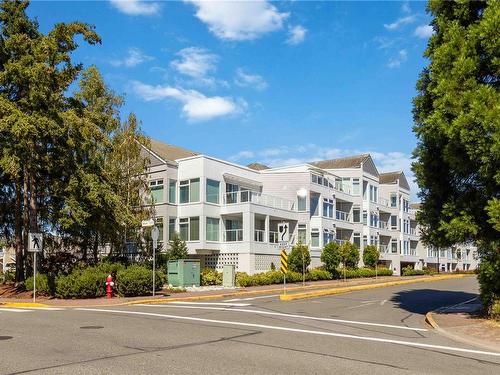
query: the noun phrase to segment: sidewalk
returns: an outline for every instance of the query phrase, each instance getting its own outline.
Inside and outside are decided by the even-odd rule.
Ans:
[[[500,352],[500,323],[487,319],[483,319],[480,315],[481,305],[477,299],[435,311],[429,312],[426,316],[426,321],[430,324],[440,333],[454,340],[473,345],[483,348]]]
[[[198,291],[178,293],[171,293],[163,295],[162,291],[155,297],[150,296],[134,297],[114,297],[111,299],[102,298],[92,299],[80,299],[68,300],[45,297],[41,296],[37,298],[37,303],[48,306],[69,307],[98,306],[114,306],[141,303],[159,303],[175,301],[185,301],[208,300],[224,298],[244,298],[267,294],[283,294],[283,284],[270,285],[229,289],[205,290],[202,288]],[[424,279],[428,279],[428,276],[411,276],[407,277],[385,276],[386,277],[370,278],[348,279],[347,281],[339,280],[315,281],[307,282],[304,287],[301,283],[287,284],[287,292],[291,295],[302,292],[332,290],[333,289],[343,289],[356,286],[366,286],[366,290],[375,284],[382,284],[387,283],[389,287],[395,282],[401,281],[406,282],[418,282]],[[32,304],[32,298],[0,298],[0,306],[11,304]]]

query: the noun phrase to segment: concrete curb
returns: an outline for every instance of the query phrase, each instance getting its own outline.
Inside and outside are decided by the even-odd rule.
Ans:
[[[394,286],[411,284],[423,282],[431,282],[452,279],[457,279],[472,276],[467,274],[460,274],[456,275],[452,275],[434,276],[412,280],[404,280],[372,284],[362,285],[350,287],[345,287],[300,293],[290,294],[284,294],[280,295],[280,300],[285,301],[290,301],[294,300],[312,298],[339,294],[372,289]]]
[[[425,316],[425,321],[431,326],[438,331],[439,327],[437,323],[434,319],[433,316],[433,312],[431,311],[429,312],[427,312]]]

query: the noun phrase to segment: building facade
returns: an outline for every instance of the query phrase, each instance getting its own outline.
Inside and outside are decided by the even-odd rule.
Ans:
[[[169,241],[177,232],[186,242],[190,255],[201,260],[202,266],[221,270],[225,264],[235,265],[237,270],[251,274],[266,271],[279,264],[278,223],[289,223],[291,245],[301,242],[308,245],[311,253],[311,267],[321,266],[320,256],[324,245],[331,241],[355,243],[359,247],[361,255],[365,246],[372,244],[377,246],[381,251],[380,263],[393,270],[394,274],[400,274],[403,266],[410,265],[417,269],[428,265],[448,271],[473,268],[477,265],[472,249],[462,251],[446,249],[438,261],[436,254],[420,242],[414,207],[410,207],[410,187],[403,172],[379,173],[370,154],[283,167],[270,168],[257,163],[243,166],[152,140],[150,148],[144,148],[143,152],[151,161],[148,176],[156,224],[160,231],[160,243],[165,250]]]

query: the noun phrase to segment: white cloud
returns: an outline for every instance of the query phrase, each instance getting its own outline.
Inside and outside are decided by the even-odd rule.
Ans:
[[[123,13],[130,15],[153,15],[158,13],[160,9],[160,5],[156,2],[145,1],[137,0],[110,0],[111,4],[116,8]]]
[[[120,59],[111,60],[110,62],[113,66],[120,67],[118,66],[130,67],[134,67],[144,62],[153,60],[153,57],[147,55],[143,53],[137,48],[128,48],[128,52],[126,57],[120,60]]]
[[[397,56],[390,59],[387,65],[390,68],[396,68],[400,66],[403,62],[407,61],[408,55],[406,49],[399,50]]]
[[[267,89],[268,84],[263,77],[257,74],[252,74],[245,72],[243,68],[238,68],[236,72],[236,76],[234,79],[235,84],[241,87],[251,87],[257,90],[261,91]]]
[[[195,90],[188,90],[181,88],[164,85],[166,86],[159,85],[155,86],[146,84],[136,81],[131,81],[132,90],[145,101],[154,101],[166,99],[175,99],[183,104],[182,111],[188,120],[193,121],[202,121],[230,115],[240,113],[245,110],[247,103],[243,100],[236,100],[230,97],[226,97],[216,96],[208,97],[201,93]]]
[[[267,1],[263,0],[243,1],[228,1],[222,2],[214,1],[192,0],[184,0],[193,4],[196,8],[196,17],[206,24],[211,32],[221,39],[238,41],[255,39],[266,33],[281,29],[283,26],[283,22],[289,15],[289,13],[280,13],[276,7]]]
[[[215,85],[215,79],[208,74],[215,72],[216,68],[216,64],[218,60],[218,56],[209,52],[209,51],[203,48],[193,47],[189,47],[181,50],[177,54],[180,58],[171,62],[171,66],[180,73],[195,79],[199,83],[210,85]]]
[[[416,20],[416,17],[414,15],[410,15],[408,16],[402,17],[398,19],[392,23],[388,24],[384,24],[384,27],[389,30],[395,30],[404,25],[412,23]]]
[[[411,9],[408,1],[404,1],[406,2],[403,2],[401,6],[401,10],[402,12],[407,14],[411,13]]]
[[[289,37],[287,40],[287,44],[294,45],[300,44],[300,43],[304,41],[306,34],[308,30],[302,26],[300,25],[296,25],[298,26],[290,27],[289,32]]]
[[[431,25],[421,25],[416,28],[414,32],[414,35],[420,38],[424,38],[422,39],[428,38],[433,35],[434,31]]]

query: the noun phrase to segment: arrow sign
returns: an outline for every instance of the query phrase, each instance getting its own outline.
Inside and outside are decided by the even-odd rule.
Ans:
[[[42,233],[29,233],[29,251],[32,252],[42,252],[43,248],[43,237]]]
[[[280,223],[278,224],[279,242],[289,242],[289,223],[285,222],[286,223]]]

